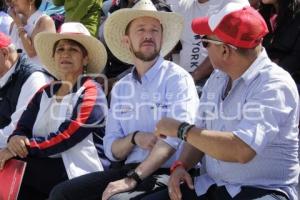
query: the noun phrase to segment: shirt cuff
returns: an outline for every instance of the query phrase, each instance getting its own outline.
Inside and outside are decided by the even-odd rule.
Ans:
[[[173,137],[166,137],[168,138],[163,139],[163,141],[172,147],[176,150],[177,150],[182,141],[181,139]]]

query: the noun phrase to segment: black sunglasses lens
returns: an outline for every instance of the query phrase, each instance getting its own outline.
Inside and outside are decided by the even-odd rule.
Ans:
[[[201,40],[203,41],[201,41],[204,48],[207,48],[209,44],[209,42],[205,41]],[[205,40],[206,38],[207,40],[207,35],[205,35],[200,38]]]
[[[206,41],[202,41],[202,44],[204,48],[207,48],[208,46],[208,42]]]

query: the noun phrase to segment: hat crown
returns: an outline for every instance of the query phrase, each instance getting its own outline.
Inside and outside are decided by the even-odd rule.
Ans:
[[[231,2],[230,2],[222,8],[219,12],[211,14],[210,18],[209,16],[209,21],[208,21],[210,28],[214,31],[217,27],[224,19],[227,16],[234,12],[242,10],[244,8],[249,6],[250,5],[245,5],[241,3]]]
[[[141,0],[137,2],[132,8],[132,9],[139,10],[146,10],[153,11],[157,11],[156,7],[154,5],[151,0]]]
[[[88,30],[83,24],[76,22],[66,22],[68,23],[63,23],[61,26],[60,30],[58,32],[61,34],[81,34],[89,36],[91,36],[90,32]]]
[[[208,17],[200,17],[193,20],[192,27],[194,32],[200,35],[215,35],[224,42],[240,48],[253,48],[260,44],[263,38],[268,32],[268,28],[262,16],[255,9],[250,6],[243,3],[234,2],[230,2],[225,5],[221,10],[213,14]]]

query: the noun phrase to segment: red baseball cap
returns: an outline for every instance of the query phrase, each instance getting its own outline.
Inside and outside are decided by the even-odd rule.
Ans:
[[[192,29],[196,34],[203,35],[215,35],[221,40],[226,43],[242,48],[253,48],[260,44],[264,36],[268,33],[268,29],[264,19],[255,9],[249,6],[234,2],[232,2],[227,4],[218,12],[208,17],[202,17],[193,19],[192,24]]]
[[[10,37],[9,37],[3,33],[1,31],[0,33],[0,48],[4,48],[9,46],[11,43],[11,41]]]

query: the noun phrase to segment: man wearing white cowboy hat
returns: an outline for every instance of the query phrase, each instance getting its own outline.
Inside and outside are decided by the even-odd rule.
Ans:
[[[132,9],[122,9],[115,12],[107,19],[104,29],[104,35],[108,46],[112,52],[118,59],[134,65],[132,72],[119,81],[112,90],[111,108],[108,115],[104,145],[105,153],[112,161],[125,161],[125,165],[118,169],[113,169],[99,173],[92,173],[63,183],[54,188],[50,196],[52,200],[73,199],[99,199],[102,195],[102,200],[111,199],[141,199],[148,194],[166,187],[170,165],[175,159],[181,143],[178,139],[172,138],[159,139],[153,134],[156,123],[163,116],[168,116],[181,120],[194,121],[198,104],[198,97],[192,77],[181,67],[163,58],[175,45],[178,41],[183,27],[183,21],[182,17],[174,13],[157,11],[150,0],[140,0]]]

